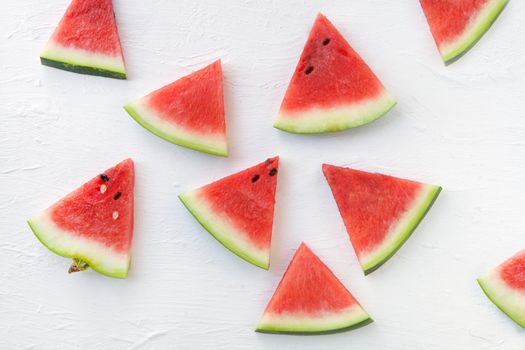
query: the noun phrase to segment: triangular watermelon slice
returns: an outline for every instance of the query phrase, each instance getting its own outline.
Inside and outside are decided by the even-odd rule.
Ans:
[[[339,131],[369,123],[379,118],[392,108],[396,102],[369,67],[352,48],[345,39],[325,16],[319,14],[310,33],[295,71],[287,90],[274,126],[285,131],[296,133],[317,133]]]
[[[295,254],[267,307],[255,331],[264,333],[299,334],[319,334],[336,333],[358,328],[373,322],[367,313],[327,266],[308,248],[306,244],[302,243]]]
[[[73,0],[51,38],[40,55],[42,64],[61,69],[78,73],[122,79],[126,79],[126,74],[123,56],[117,27],[113,11],[112,0]]]
[[[506,314],[520,326],[525,328],[525,250],[523,250],[497,267],[490,271],[484,276],[479,278],[478,282],[485,293],[492,302],[502,311]]]
[[[451,63],[457,60],[471,48],[482,37],[499,15],[509,0],[420,0],[420,2],[430,27],[433,36],[445,64]]]
[[[375,173],[370,173],[349,168],[345,168],[324,164],[323,171],[337,204],[353,246],[365,275],[371,273],[387,261],[406,241],[430,208],[441,191],[441,187]]]
[[[124,108],[138,123],[151,132],[158,136],[178,145],[221,156],[227,156],[226,124],[225,120],[222,71],[220,59],[210,65],[178,80],[134,102],[127,104]]]
[[[253,264],[265,269],[269,268],[270,251],[273,226],[274,209],[279,157],[275,157],[257,165],[219,180],[193,191],[179,196],[180,200],[205,229],[227,248],[240,257]]]
[[[57,254],[74,259],[70,272],[80,271],[90,267],[98,272],[112,277],[121,278],[127,277],[130,261],[133,232],[134,206],[134,167],[131,159],[127,159],[94,178],[56,203],[52,206],[28,221],[31,228],[38,239],[48,248]]]

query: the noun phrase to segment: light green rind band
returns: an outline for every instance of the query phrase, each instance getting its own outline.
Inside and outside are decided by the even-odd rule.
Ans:
[[[413,210],[406,222],[403,226],[397,228],[393,235],[393,238],[373,252],[373,258],[362,263],[361,261],[363,270],[366,276],[376,270],[391,258],[402,246],[411,235],[432,206],[442,189],[440,186],[425,185],[426,194],[425,195]]]
[[[238,256],[248,262],[254,265],[267,270],[269,269],[269,252],[263,252],[259,251],[254,247],[249,247],[249,243],[240,241],[242,234],[236,232],[236,229],[213,214],[203,201],[198,198],[198,193],[194,192],[189,193],[178,196],[182,203],[200,224],[218,241],[225,247]]]
[[[477,279],[477,281],[483,291],[492,303],[498,307],[499,309],[520,326],[525,329],[525,293],[520,293],[508,288],[505,284],[497,275],[497,271],[485,276]]]
[[[150,132],[172,143],[188,148],[215,155],[227,157],[228,153],[226,144],[223,144],[215,142],[211,142],[203,137],[200,143],[196,137],[189,137],[185,138],[181,135],[185,133],[184,129],[179,131],[179,136],[175,136],[154,125],[146,116],[142,116],[137,110],[133,103],[129,103],[123,107],[135,121]],[[172,128],[176,128],[173,125]]]
[[[465,31],[457,40],[440,48],[442,58],[446,65],[453,63],[460,58],[472,48],[481,38],[492,25],[497,18],[508,3],[508,0],[491,0],[472,22]]]
[[[84,261],[94,270],[104,275],[115,278],[125,278],[127,277],[130,264],[130,259],[124,265],[120,264],[112,266],[109,264],[100,263],[105,259],[102,257],[96,257],[78,252],[73,253],[69,250],[67,245],[63,246],[56,244],[50,244],[51,234],[43,227],[47,225],[40,224],[38,219],[29,219],[27,222],[37,239],[47,248],[58,255],[68,258],[77,259]]]

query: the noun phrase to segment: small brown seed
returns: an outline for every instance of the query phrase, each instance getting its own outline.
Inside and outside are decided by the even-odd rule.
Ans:
[[[330,38],[325,38],[327,39],[324,39],[323,43],[322,41],[323,46],[325,46],[329,44],[330,42]]]
[[[260,176],[261,175],[257,174],[253,176],[251,180],[252,183],[254,183],[259,180]]]
[[[312,66],[308,66],[305,71],[305,74],[308,75],[314,70],[314,67]]]
[[[107,182],[110,180],[108,176],[105,174],[100,174],[100,177],[102,181]]]
[[[121,196],[123,194],[120,192],[116,192],[113,198],[114,200],[118,200]]]
[[[271,176],[275,176],[277,173],[278,172],[277,168],[273,168],[269,171],[269,175]]]

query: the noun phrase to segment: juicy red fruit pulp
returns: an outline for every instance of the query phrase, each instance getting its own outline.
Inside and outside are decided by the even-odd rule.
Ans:
[[[502,279],[510,286],[515,289],[525,292],[525,251],[523,251],[505,263],[503,265],[500,272]]]

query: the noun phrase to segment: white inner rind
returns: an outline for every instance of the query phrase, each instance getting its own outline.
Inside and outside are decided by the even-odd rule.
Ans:
[[[126,107],[130,107],[136,112],[137,116],[131,115],[140,124],[155,134],[169,141],[183,146],[214,153],[222,155],[227,155],[227,144],[226,135],[222,134],[218,134],[200,133],[191,131],[178,125],[173,121],[168,121],[160,116],[157,112],[148,106],[148,98],[145,97],[137,101],[128,104]]]
[[[445,62],[450,60],[457,56],[470,47],[486,30],[489,27],[493,20],[506,4],[508,0],[491,0],[486,3],[475,17],[471,19],[469,23],[462,34],[446,42],[440,43],[439,48],[441,54]]]
[[[423,185],[421,189],[407,210],[391,228],[387,234],[382,244],[372,251],[364,251],[359,254],[358,258],[363,269],[366,271],[372,268],[378,263],[384,260],[402,244],[411,231],[411,226],[415,226],[418,222],[421,216],[425,214],[426,210],[439,188],[438,186],[430,185]]]
[[[320,332],[340,329],[350,327],[358,324],[370,318],[368,314],[358,303],[337,312],[329,311],[321,312],[316,315],[312,315],[307,313],[289,313],[275,314],[267,312],[264,315],[256,329],[263,330],[280,332]]]
[[[499,267],[494,269],[482,277],[478,279],[478,281],[486,294],[493,303],[512,319],[525,329],[525,292],[509,287],[501,277],[501,268]]]
[[[82,49],[71,47],[66,47],[50,39],[40,56],[47,59],[73,65],[95,68],[119,73],[126,74],[123,58],[121,55],[109,55],[98,53],[96,53]]]
[[[355,127],[372,122],[380,117],[393,107],[396,103],[395,99],[384,89],[378,96],[358,102],[346,105],[344,104],[326,108],[322,107],[315,107],[299,111],[290,112],[281,110],[274,125],[276,127],[283,130],[300,133],[313,133],[329,131],[337,131]]]
[[[117,252],[98,242],[78,235],[78,234],[59,228],[51,219],[49,209],[28,221],[38,239],[48,248],[59,255],[72,258],[78,258],[88,263],[91,268],[101,273],[115,277],[126,277],[130,263],[130,254],[125,254]]]
[[[230,250],[244,259],[258,266],[266,269],[269,267],[270,249],[262,249],[255,246],[255,244],[248,239],[248,234],[238,229],[228,216],[217,213],[213,211],[212,207],[200,192],[200,190],[196,190],[179,196],[181,200],[190,211],[205,228],[219,241]]]

